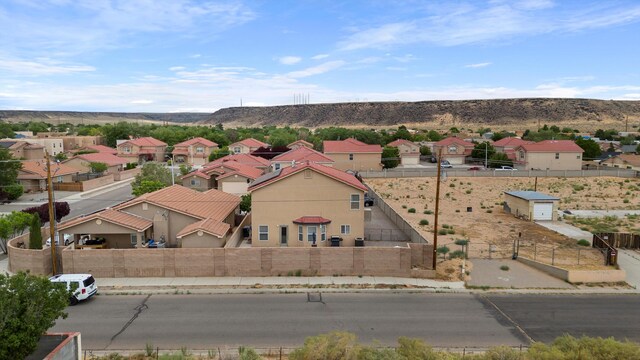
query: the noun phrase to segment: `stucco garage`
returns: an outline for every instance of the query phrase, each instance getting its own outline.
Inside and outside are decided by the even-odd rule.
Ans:
[[[505,212],[510,213],[519,218],[531,221],[548,221],[557,220],[557,203],[559,198],[533,191],[510,191],[505,193],[505,197],[504,208]]]

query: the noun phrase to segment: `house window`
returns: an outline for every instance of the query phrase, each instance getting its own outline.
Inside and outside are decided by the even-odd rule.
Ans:
[[[142,205],[142,209],[144,210],[148,210],[148,205],[147,203],[143,203]]]
[[[123,147],[124,154],[125,153],[129,153],[131,152],[131,148],[127,146],[128,147]]]
[[[312,242],[316,242],[317,228],[316,226],[307,226],[307,241]]]
[[[131,234],[130,235],[130,239],[132,247],[136,247],[137,243],[137,234],[133,233]]]
[[[302,225],[298,225],[298,239],[299,241],[303,241],[304,237],[303,232],[303,227]]]
[[[58,176],[57,178],[57,182],[60,183],[64,182],[63,181],[63,176]]]
[[[525,157],[525,152],[523,151],[519,151],[519,157],[522,161]]]
[[[555,159],[559,159],[559,153],[555,153]]]
[[[581,159],[581,155],[577,155],[577,159]]]
[[[354,155],[353,154],[349,154],[349,159],[350,161],[354,160]]]
[[[241,152],[241,148],[239,147],[234,147],[233,149],[234,153],[238,154],[239,153]]]
[[[341,225],[340,229],[341,229],[340,231],[342,235],[346,235],[350,234],[350,225]]]
[[[320,225],[321,241],[325,241],[326,239],[326,225]]]
[[[204,153],[204,147],[196,147],[196,152],[199,153]]]
[[[54,142],[53,144],[53,148],[56,148],[56,144]]]
[[[200,184],[200,183],[199,179],[192,178],[191,181],[191,185],[194,186],[199,186]]]
[[[268,232],[269,230],[267,225],[260,225],[259,228],[259,240],[265,240],[263,241],[269,240],[269,234]]]
[[[280,170],[281,166],[281,164],[279,163],[275,163],[274,165],[274,169],[275,171]]]
[[[457,148],[454,144],[453,146],[449,146],[448,148],[448,152],[451,153],[457,153]]]
[[[350,207],[352,210],[356,210],[360,209],[360,195],[358,194],[351,194],[350,197]]]

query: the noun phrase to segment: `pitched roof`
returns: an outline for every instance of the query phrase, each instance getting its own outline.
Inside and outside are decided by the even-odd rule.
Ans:
[[[176,235],[177,238],[181,238],[197,231],[201,231],[215,236],[219,238],[224,237],[229,230],[231,228],[229,224],[209,218],[190,224],[185,227],[179,232]]]
[[[308,146],[306,147],[312,148],[315,146],[311,143],[302,139],[299,139],[287,145],[287,147],[291,148],[292,146],[297,145]]]
[[[98,219],[132,229],[138,231],[143,231],[149,228],[153,225],[153,222],[139,216],[112,209],[105,209],[105,210],[85,216],[79,217],[62,223],[58,225],[58,230],[61,230],[69,228],[79,224]]]
[[[18,175],[18,178],[25,179],[47,179],[46,160],[30,160],[28,161],[22,161],[22,169],[19,171],[28,173],[28,175]],[[61,163],[57,163],[51,162],[51,172],[52,176],[59,176],[78,173],[78,170],[68,165]]]
[[[391,142],[386,146],[397,147],[404,144],[404,145],[415,146],[419,147],[419,145],[411,141],[404,139],[398,139]]]
[[[250,166],[235,162],[234,160],[229,162],[225,162],[220,166],[227,167],[233,170],[229,171],[226,171],[215,179],[219,180],[236,175],[242,176],[253,180],[259,177],[264,173],[263,170],[258,169]]]
[[[127,164],[129,161],[109,153],[103,152],[104,153],[97,152],[99,153],[92,153],[77,155],[72,158],[78,158],[82,159],[91,163],[104,163],[108,166],[113,166]]]
[[[613,162],[614,159],[617,159],[622,160],[623,163],[635,167],[640,167],[640,155],[630,154],[620,154],[613,157],[607,159],[602,162],[608,163],[606,162]]]
[[[303,146],[296,149],[288,151],[279,155],[270,160],[273,162],[288,162],[293,161],[298,162],[309,161],[319,163],[334,163],[334,160],[315,150]]]
[[[254,156],[249,154],[231,154],[224,157],[215,160],[204,165],[203,164],[203,168],[207,168],[216,165],[229,161],[235,161],[242,164],[254,167],[266,167],[270,166],[270,161],[263,158]]]
[[[254,148],[265,147],[269,145],[265,143],[260,141],[253,138],[249,138],[234,143],[229,145],[228,147],[231,148],[236,145],[243,145],[252,148]]]
[[[507,146],[512,147],[516,147],[525,144],[529,144],[534,143],[533,141],[529,141],[514,137],[505,137],[493,143],[493,146],[501,147],[505,147]]]
[[[213,147],[218,145],[217,143],[201,137],[196,137],[191,139],[190,139],[174,145],[174,149],[176,147],[186,147],[197,144],[201,144],[208,147]]]
[[[473,147],[476,145],[475,144],[456,137],[449,137],[444,139],[443,139],[435,143],[434,146],[439,146],[439,147],[452,145],[456,144],[457,145],[461,145],[465,147]]]
[[[507,194],[520,198],[527,200],[559,200],[559,198],[542,193],[534,191],[506,191],[505,194]]]
[[[89,145],[91,146],[86,146],[86,149],[94,150],[100,153],[104,153],[117,154],[117,149],[112,148],[107,146],[101,145]]]
[[[143,147],[153,146],[151,147],[163,146],[167,146],[167,144],[163,142],[152,137],[142,137],[140,138],[132,139],[124,142],[118,145],[119,146],[120,146],[126,143],[129,143],[138,146]]]
[[[252,191],[283,179],[300,172],[309,169],[324,175],[338,181],[363,191],[367,191],[367,189],[355,176],[340,170],[330,167],[310,162],[305,162],[305,163],[290,167],[283,168],[274,172],[268,173],[258,178],[250,185],[248,190]]]
[[[194,176],[203,178],[207,180],[208,180],[212,177],[208,174],[204,173],[199,169],[188,173],[180,177],[180,179],[183,179],[188,178]]]
[[[240,205],[240,197],[233,195],[214,189],[209,190],[205,192],[201,192],[178,185],[174,185],[153,192],[145,194],[117,206],[116,209],[125,209],[134,205],[145,202],[161,207],[195,217],[200,219],[213,218],[211,219],[222,221]]]
[[[352,138],[340,141],[323,141],[323,145],[324,153],[382,153],[382,147],[379,145],[370,145],[357,140]]]
[[[524,144],[518,147],[522,148],[528,152],[577,152],[582,153],[585,151],[573,141],[569,140],[546,140],[540,142],[528,144]]]

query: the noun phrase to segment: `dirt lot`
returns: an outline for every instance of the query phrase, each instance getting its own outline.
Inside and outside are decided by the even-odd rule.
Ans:
[[[550,259],[565,265],[578,265],[578,257],[582,257],[580,265],[587,265],[591,257],[595,264],[600,261],[598,257],[591,256],[587,249],[579,253],[567,249],[562,253],[552,248],[575,247],[576,241],[530,222],[517,219],[502,210],[503,191],[516,190],[534,190],[534,178],[447,178],[441,185],[441,193],[438,244],[447,246],[453,251],[460,248],[453,243],[457,239],[470,239],[470,257],[507,257],[511,255],[513,243],[521,232],[522,252],[536,252],[539,260]],[[538,178],[537,190],[561,198],[559,209],[640,209],[640,181],[636,179],[604,178]],[[370,179],[366,181],[381,197],[429,240],[433,238],[433,231],[436,178],[400,178],[396,179]],[[466,211],[471,206],[471,212]]]

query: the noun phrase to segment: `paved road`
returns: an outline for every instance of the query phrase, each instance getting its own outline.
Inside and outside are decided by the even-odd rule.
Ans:
[[[334,330],[344,330],[356,333],[363,342],[378,340],[383,344],[393,345],[399,336],[418,337],[437,347],[487,347],[501,344],[515,346],[528,343],[529,337],[537,341],[550,341],[555,337],[567,332],[575,335],[610,336],[640,341],[640,310],[637,306],[639,296],[595,296],[494,295],[488,296],[465,294],[323,294],[322,302],[308,302],[306,294],[209,295],[98,296],[88,302],[68,309],[69,317],[60,321],[51,331],[82,331],[84,348],[98,350],[143,349],[147,342],[165,349],[178,349],[183,346],[193,349],[207,349],[223,346],[247,345],[257,347],[297,346],[303,343],[304,337]]]

